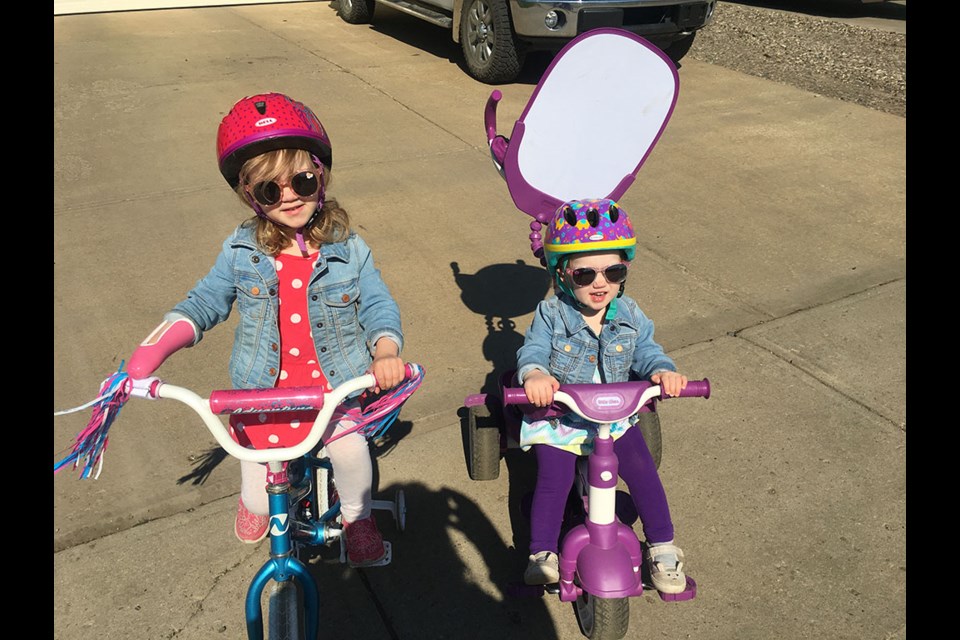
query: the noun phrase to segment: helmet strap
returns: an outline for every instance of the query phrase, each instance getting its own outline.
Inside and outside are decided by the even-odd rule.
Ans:
[[[611,321],[615,317],[618,306],[618,299],[624,295],[625,287],[625,282],[621,282],[616,297],[612,300],[608,306],[605,318],[606,321]]]
[[[619,295],[609,303],[604,319],[607,321],[613,320],[616,314],[618,305],[618,301]]]

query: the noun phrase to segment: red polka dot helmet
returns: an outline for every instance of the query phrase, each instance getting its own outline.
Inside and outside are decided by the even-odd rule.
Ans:
[[[327,167],[332,167],[332,150],[329,138],[319,119],[309,107],[281,93],[264,93],[243,98],[236,102],[220,123],[217,135],[217,155],[220,172],[233,189],[238,186],[240,168],[248,160],[262,153],[282,148],[298,148],[308,151]]]

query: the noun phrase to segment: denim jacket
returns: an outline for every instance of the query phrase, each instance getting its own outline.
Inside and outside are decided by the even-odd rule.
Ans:
[[[239,316],[229,368],[234,388],[273,388],[278,378],[280,363],[278,280],[274,258],[258,249],[255,240],[255,226],[240,225],[224,243],[212,269],[164,318],[170,321],[186,317],[196,326],[195,344],[201,340],[204,333],[227,319],[235,302]],[[399,309],[374,263],[369,246],[357,235],[352,233],[345,241],[321,245],[307,289],[309,316],[319,363],[334,388],[348,379],[365,374],[372,361],[371,350],[381,337],[390,337],[402,350],[403,342]]]
[[[562,384],[593,383],[594,370],[599,369],[602,382],[609,383],[628,381],[631,373],[643,380],[663,370],[676,371],[674,362],[653,339],[654,324],[641,310],[634,300],[625,295],[619,298],[615,317],[604,325],[599,337],[590,328],[570,297],[562,293],[539,303],[523,344],[518,351],[517,378],[522,383],[526,375],[535,368],[553,376]]]

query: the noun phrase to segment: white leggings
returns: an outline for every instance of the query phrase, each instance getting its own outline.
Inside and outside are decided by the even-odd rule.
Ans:
[[[341,437],[326,445],[325,452],[332,464],[337,490],[341,504],[341,511],[344,522],[350,523],[370,517],[371,511],[373,467],[367,439],[357,431]],[[241,461],[241,498],[247,510],[258,515],[269,515],[268,497],[266,491],[266,465],[259,463]],[[334,431],[334,435],[342,431],[343,426],[339,423]]]

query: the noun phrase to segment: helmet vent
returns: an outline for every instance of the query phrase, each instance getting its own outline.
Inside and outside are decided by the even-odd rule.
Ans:
[[[599,222],[599,214],[597,208],[591,208],[587,211],[586,218],[591,227],[597,227]]]
[[[572,207],[566,206],[564,209],[563,214],[564,218],[568,224],[572,226],[576,226],[577,221],[576,214]]]
[[[611,205],[608,210],[609,219],[612,223],[616,223],[619,217],[619,208],[615,205]]]
[[[256,109],[260,115],[264,115],[266,111],[266,102],[261,100],[262,101],[256,101],[254,105]]]

